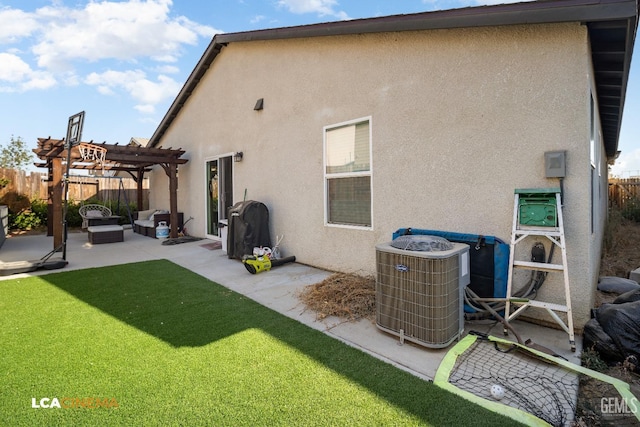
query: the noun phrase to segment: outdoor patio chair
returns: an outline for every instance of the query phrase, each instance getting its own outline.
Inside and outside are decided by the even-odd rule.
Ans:
[[[88,228],[89,224],[89,219],[94,218],[108,217],[112,216],[111,210],[107,207],[102,205],[96,204],[87,204],[89,205],[84,205],[79,208],[79,214],[83,220],[82,225],[82,229]]]

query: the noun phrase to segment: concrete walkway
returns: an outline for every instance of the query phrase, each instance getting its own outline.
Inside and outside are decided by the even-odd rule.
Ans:
[[[167,259],[230,289],[253,299],[261,304],[331,336],[424,379],[432,380],[447,349],[430,349],[406,342],[401,346],[398,338],[380,331],[372,321],[364,320],[350,322],[337,318],[316,319],[316,314],[306,309],[297,296],[304,287],[324,280],[331,272],[296,263],[292,263],[255,275],[249,274],[240,261],[229,259],[221,249],[210,250],[212,240],[203,240],[173,245],[162,245],[162,241],[139,235],[129,229],[124,231],[124,242],[91,245],[85,232],[73,232],[69,234],[66,257],[69,263],[64,269],[52,272],[105,266],[159,259]],[[512,324],[524,340],[530,339],[534,342],[552,349],[573,363],[580,365],[581,337],[576,337],[577,352],[570,352],[568,336],[564,331],[542,327],[524,322],[517,321]],[[0,250],[0,258],[3,262],[39,259],[53,249],[53,237],[41,236],[10,236]],[[474,330],[502,337],[502,326],[490,321],[466,322],[466,331]],[[32,275],[48,274],[53,271],[40,271],[0,277],[3,280]]]

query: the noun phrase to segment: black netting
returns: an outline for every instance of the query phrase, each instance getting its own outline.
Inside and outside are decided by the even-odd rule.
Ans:
[[[640,424],[634,412],[640,408],[635,397],[630,403],[610,384],[592,376],[584,375],[540,357],[522,348],[481,339],[477,339],[471,346],[458,357],[449,378],[449,382],[459,388],[482,398],[499,402],[532,414],[554,426],[582,426],[586,425],[611,426],[636,426]],[[493,385],[497,385],[504,391],[504,395],[498,399],[491,392]]]

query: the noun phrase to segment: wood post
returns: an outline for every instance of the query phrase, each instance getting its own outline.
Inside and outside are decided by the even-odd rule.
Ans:
[[[52,178],[49,183],[50,187],[53,229],[52,227],[53,237],[53,249],[59,248],[63,241],[63,220],[62,216],[63,210],[63,174],[62,159],[57,157],[52,159]]]
[[[174,238],[178,237],[178,218],[177,195],[178,184],[177,171],[177,164],[171,163],[169,167],[169,183],[170,205],[170,223],[171,221],[170,237]]]
[[[53,201],[54,197],[53,190],[53,168],[51,162],[48,167],[47,182],[47,236],[54,236],[53,223]]]
[[[137,207],[138,211],[144,210],[143,201],[144,203],[143,196],[143,188],[144,170],[140,169],[137,173],[137,177],[135,180],[137,184]]]

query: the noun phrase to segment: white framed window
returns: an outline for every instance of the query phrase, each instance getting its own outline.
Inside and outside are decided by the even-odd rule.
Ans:
[[[596,168],[598,155],[597,148],[597,131],[596,108],[593,93],[591,93],[590,96],[590,153],[590,160],[592,167]]]
[[[371,118],[369,117],[324,127],[324,171],[325,193],[325,225],[372,228],[372,183],[371,140]]]

